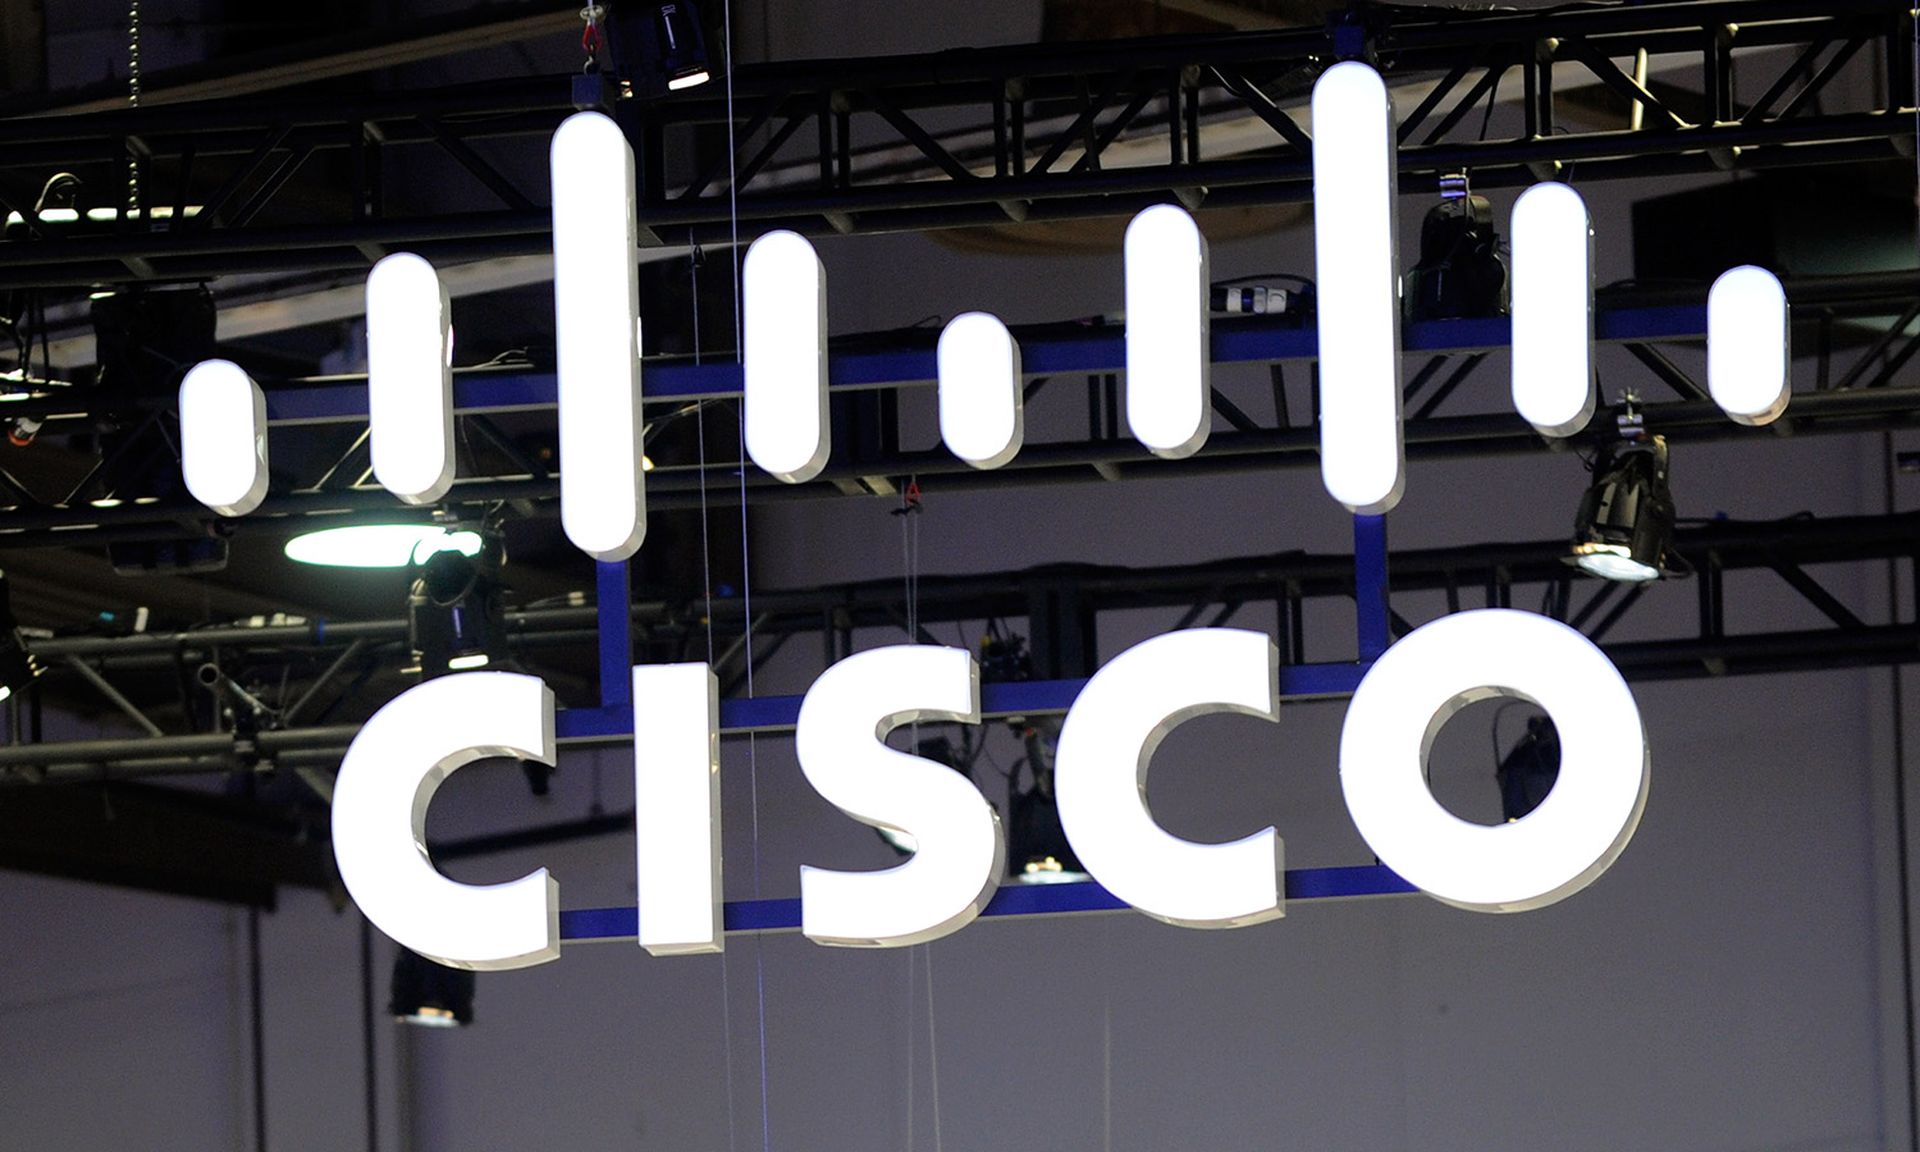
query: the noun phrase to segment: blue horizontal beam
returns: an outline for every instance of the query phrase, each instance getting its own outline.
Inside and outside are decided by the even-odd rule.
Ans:
[[[1021,337],[1022,368],[1029,376],[1122,371],[1125,363],[1124,329],[1116,324],[1063,334],[1026,334]],[[1316,331],[1274,318],[1249,318],[1214,326],[1211,357],[1215,363],[1255,363],[1311,359],[1317,354]],[[830,357],[829,381],[837,389],[881,388],[931,383],[936,377],[935,353],[930,339],[925,347],[839,352]],[[505,411],[550,408],[556,403],[557,387],[551,372],[467,371],[455,375],[455,406],[462,411]],[[366,418],[368,401],[363,381],[273,389],[266,394],[270,421],[283,425]],[[663,402],[740,396],[743,386],[739,363],[674,361],[647,364],[644,390],[649,401]],[[1705,306],[1618,308],[1597,314],[1596,337],[1603,341],[1649,341],[1705,338]],[[1403,347],[1408,352],[1430,354],[1500,349],[1510,344],[1510,321],[1504,317],[1487,319],[1449,319],[1410,323],[1403,328]]]
[[[983,716],[1000,716],[1066,712],[1087,681],[1082,679],[987,684],[980,689]],[[726,699],[720,702],[720,729],[729,734],[791,730],[796,725],[803,696],[784,695]],[[1368,669],[1364,664],[1325,664],[1287,665],[1280,667],[1280,692],[1282,699],[1310,699],[1351,695]],[[632,734],[632,707],[612,707],[561,709],[556,715],[556,734],[564,740],[624,737]]]
[[[1000,888],[981,915],[987,917],[1035,917],[1124,910],[1129,906],[1094,882],[1040,885],[1009,885]],[[1411,894],[1418,890],[1383,865],[1289,870],[1285,875],[1286,898],[1291,901]],[[637,912],[632,906],[561,911],[560,928],[562,941],[581,942],[633,939],[637,934]],[[732,901],[724,906],[724,929],[729,933],[799,930],[801,922],[801,901],[796,898]]]

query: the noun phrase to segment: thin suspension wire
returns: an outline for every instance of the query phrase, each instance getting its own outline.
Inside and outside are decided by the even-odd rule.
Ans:
[[[943,1136],[940,1100],[933,970],[931,948],[930,944],[921,946],[925,961],[925,977],[928,1021],[929,1075],[934,1127],[935,1152],[943,1152]]]
[[[914,1099],[915,1067],[914,1057],[916,1020],[916,959],[913,948],[907,948],[906,953],[907,969],[906,1020],[906,1121],[907,1133],[906,1152],[914,1152],[916,1137],[916,1119]]]
[[[737,122],[735,118],[734,79],[735,60],[731,0],[723,0],[723,44],[726,57],[724,76],[727,128],[729,222],[736,357],[744,354],[737,184]],[[747,697],[755,695],[751,597],[751,568],[746,479],[747,459],[743,403],[738,410],[739,482],[742,572],[743,643]],[[770,1152],[771,1140],[768,1076],[768,1054],[764,951],[761,935],[754,936],[763,1152]],[[757,770],[757,739],[751,731],[748,735],[754,898],[761,898],[761,862]]]
[[[713,585],[711,573],[711,545],[708,519],[706,439],[704,425],[705,401],[695,405],[703,588],[707,666],[712,669],[714,656],[713,617]],[[729,1152],[737,1150],[736,1101],[734,1067],[733,1034],[731,1023],[731,986],[726,953],[722,947],[720,958],[723,1028],[725,1093]],[[702,359],[699,274],[700,254],[689,235],[694,361],[698,366]]]

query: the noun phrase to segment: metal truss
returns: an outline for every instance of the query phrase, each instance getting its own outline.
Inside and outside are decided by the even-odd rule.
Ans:
[[[1318,465],[1318,433],[1311,405],[1316,332],[1284,317],[1249,317],[1213,325],[1215,366],[1265,369],[1264,380],[1215,385],[1213,403],[1220,427],[1197,455],[1177,462],[1154,458],[1126,434],[1118,410],[1125,341],[1119,326],[1066,325],[1019,331],[1029,401],[1084,406],[1084,437],[1030,443],[1006,466],[981,473],[940,448],[903,448],[899,391],[928,386],[935,376],[933,332],[914,332],[836,352],[829,363],[836,424],[832,459],[820,480],[793,487],[743,465],[730,448],[699,458],[696,444],[652,440],[647,503],[655,510],[690,509],[744,485],[748,503],[896,493],[911,480],[929,494],[996,486],[1108,481]],[[1920,389],[1905,381],[1920,344],[1912,326],[1920,311],[1920,275],[1886,274],[1788,283],[1795,316],[1815,329],[1846,322],[1858,346],[1838,349],[1823,339],[1815,378],[1805,381],[1770,434],[1730,422],[1675,356],[1705,338],[1704,290],[1686,304],[1636,291],[1620,294],[1597,317],[1597,338],[1627,350],[1645,369],[1630,382],[1646,427],[1677,444],[1782,433],[1808,435],[1900,428],[1920,423]],[[363,381],[281,385],[267,392],[276,460],[316,459],[311,471],[273,493],[256,514],[227,522],[183,498],[108,508],[44,502],[0,472],[15,505],[6,510],[0,549],[76,546],[108,540],[179,539],[185,524],[213,533],[270,532],[408,514],[387,492],[365,480],[367,395]],[[1556,451],[1510,410],[1505,383],[1481,389],[1477,406],[1461,390],[1509,340],[1508,320],[1496,318],[1418,322],[1406,326],[1405,445],[1410,460]],[[511,369],[456,373],[455,398],[466,452],[444,510],[470,515],[504,500],[527,512],[550,511],[559,493],[558,477],[501,431],[498,421],[553,408],[557,389],[551,373]],[[732,405],[742,388],[738,363],[649,359],[644,372],[650,425],[659,430],[703,404]],[[86,421],[73,397],[58,394],[8,404],[8,412],[44,414],[51,430]],[[1572,447],[1593,447],[1613,437],[1620,406],[1604,407]],[[355,431],[343,456],[303,451],[303,438],[340,437],[343,425]],[[147,414],[164,426],[166,412]]]
[[[1174,196],[1191,207],[1286,203],[1310,198],[1312,143],[1298,121],[1314,77],[1332,60],[1368,57],[1410,101],[1400,128],[1402,189],[1432,188],[1440,174],[1469,170],[1478,186],[1518,185],[1575,171],[1581,180],[1863,160],[1901,155],[1912,139],[1911,15],[1887,0],[1696,0],[1602,8],[1391,19],[1363,7],[1326,29],[946,52],[923,56],[745,66],[736,71],[731,102],[710,85],[658,101],[622,100],[612,77],[580,87],[570,76],[344,100],[238,100],[0,121],[0,210],[19,215],[0,247],[0,287],[56,287],[271,271],[358,269],[398,247],[443,261],[542,252],[549,245],[543,161],[548,133],[577,104],[614,106],[637,147],[645,243],[712,242],[732,237],[734,209],[747,236],[781,226],[809,233],[863,233],[1121,214]],[[411,211],[380,175],[398,150],[433,152],[493,208],[457,213]],[[56,170],[77,173],[88,189],[116,189],[70,224],[35,217],[36,192]],[[1522,130],[1504,139],[1472,139],[1476,110],[1518,79]],[[1632,127],[1563,115],[1571,92],[1600,88],[1635,112]],[[1769,82],[1757,93],[1735,91],[1735,55],[1762,48]],[[1850,85],[1851,104],[1833,82],[1846,68],[1875,62],[1886,83]],[[1623,63],[1643,52],[1661,63],[1665,83],[1644,83]],[[141,214],[118,201],[130,163],[143,173]],[[297,189],[297,212],[278,208]]]
[[[969,577],[924,577],[918,582],[916,642],[952,644],[984,634],[990,622],[1006,622],[1030,642],[1030,678],[990,681],[982,688],[985,715],[1010,716],[1063,711],[1097,665],[1100,621],[1107,613],[1153,609],[1179,613],[1169,627],[1220,626],[1271,612],[1282,657],[1281,693],[1294,700],[1350,694],[1378,650],[1428,616],[1472,607],[1521,605],[1567,622],[1600,644],[1630,680],[1663,680],[1904,663],[1920,660],[1920,625],[1879,622],[1865,605],[1847,605],[1810,570],[1826,565],[1901,562],[1909,577],[1920,571],[1920,512],[1876,517],[1704,523],[1681,528],[1673,551],[1694,577],[1691,593],[1672,582],[1630,586],[1584,578],[1566,563],[1566,541],[1548,540],[1386,554],[1380,521],[1362,517],[1354,556],[1289,553],[1152,569],[1068,565]],[[394,662],[406,622],[391,619],[41,640],[34,650],[52,669],[36,691],[77,676],[148,728],[144,737],[0,746],[0,779],[20,782],[331,765],[358,730],[358,724],[300,725],[314,701],[353,691],[354,672],[367,663]],[[600,645],[603,697],[561,710],[556,727],[563,742],[611,742],[628,738],[632,711],[622,695],[628,663],[690,659],[704,646],[707,605],[698,601],[629,603],[623,566],[606,565],[599,605],[511,613],[512,651],[533,671],[554,651]],[[857,632],[907,632],[906,604],[898,581],[754,594],[751,647],[743,642],[747,607],[735,598],[713,602],[723,730],[736,732],[789,729],[798,715],[798,696],[739,697],[750,657],[755,668],[811,639],[823,668],[854,650]],[[111,686],[114,679],[217,657],[236,675],[280,679],[281,669],[299,665],[298,700],[264,724],[237,732],[166,733]],[[1740,573],[1770,573],[1806,603],[1809,627],[1783,631],[1745,616],[1725,577]],[[1358,648],[1309,639],[1308,617],[1337,608],[1359,617]],[[1629,617],[1655,638],[1617,641],[1614,632]],[[1660,611],[1636,610],[1650,599],[1666,601]]]

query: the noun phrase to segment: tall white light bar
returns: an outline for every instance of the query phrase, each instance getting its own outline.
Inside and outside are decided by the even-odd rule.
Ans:
[[[720,768],[717,680],[707,663],[634,666],[633,675],[638,943],[654,956],[719,952],[723,947]]]
[[[468,764],[490,757],[511,757],[552,766],[555,754],[553,694],[539,678],[514,672],[472,672],[441,677],[410,688],[378,710],[353,739],[340,765],[332,802],[332,843],[340,878],[355,903],[374,925],[410,950],[446,966],[477,970],[523,968],[559,957],[559,886],[544,867],[504,883],[472,885],[454,881],[437,872],[426,850],[426,816],[434,794],[448,776]]]
[[[562,521],[567,537],[583,551],[601,561],[625,560],[639,550],[645,531],[634,158],[630,147],[616,122],[598,112],[580,112],[563,121],[551,143],[552,214],[554,251]]]
[[[1205,444],[1211,422],[1208,247],[1194,219],[1179,206],[1163,204],[1146,208],[1131,220],[1124,238],[1126,383],[1126,411],[1131,434],[1157,456],[1171,460],[1190,456]]]
[[[1710,395],[1731,419],[1747,425],[1768,425],[1783,413],[1791,397],[1790,309],[1780,282],[1769,270],[1749,265],[1728,270],[1715,281],[1708,299],[1708,382]]]
[[[1024,398],[1019,346],[1002,322],[989,313],[968,312],[952,318],[943,330],[937,348],[939,423],[944,444],[957,456],[976,468],[991,469],[1010,461],[1022,447],[1024,432]]]
[[[238,366],[226,360],[209,360],[196,365],[183,379],[178,398],[181,435],[182,476],[191,494],[204,505],[223,516],[243,516],[258,508],[268,490],[267,421],[264,396],[257,384]]]
[[[413,253],[395,253],[379,260],[369,274],[366,285],[368,377],[372,467],[377,481],[401,500],[415,505],[438,502],[451,489],[455,474],[452,383],[450,366],[452,333],[448,293],[430,262]]]
[[[743,358],[746,448],[756,466],[786,483],[802,483],[817,476],[830,457],[825,270],[809,241],[791,231],[775,231],[753,241],[743,262]]]
[[[1516,411],[1544,436],[1565,438],[1582,430],[1590,421],[1596,405],[1592,358],[1593,320],[1592,230],[1586,205],[1578,192],[1563,183],[1549,182],[1530,187],[1516,202],[1511,219],[1512,281],[1511,390]]]
[[[1283,845],[1273,826],[1228,844],[1201,844],[1178,838],[1157,824],[1147,807],[1148,773],[1156,748],[1175,727],[1189,718],[1213,712],[1234,712],[1278,720],[1278,652],[1270,637],[1249,630],[1193,628],[1158,636],[1131,647],[1099,670],[1078,696],[1061,730],[1055,762],[1056,795],[1061,823],[1076,856],[1103,887],[1138,910],[1169,923],[1201,928],[1237,928],[1283,915]]]
[[[1356,513],[1379,514],[1397,505],[1404,486],[1399,321],[1400,298],[1395,203],[1397,186],[1395,120],[1388,91],[1376,72],[1359,61],[1346,61],[1329,68],[1315,84],[1312,101],[1315,237],[1323,482],[1330,495]]]

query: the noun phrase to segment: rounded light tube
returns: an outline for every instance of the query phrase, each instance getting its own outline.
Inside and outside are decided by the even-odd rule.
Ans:
[[[259,507],[267,492],[269,482],[266,409],[263,391],[240,367],[227,360],[211,360],[199,363],[183,378],[178,397],[181,438],[181,462],[184,481],[194,498],[219,515],[234,517],[246,515]]]
[[[506,672],[470,672],[441,677],[410,688],[377,711],[352,741],[339,769],[332,800],[332,844],[341,880],[361,913],[397,943],[444,966],[476,970],[514,969],[549,961],[559,956],[559,886],[544,867],[508,883],[484,885],[458,883],[437,872],[426,852],[426,815],[436,789],[455,771],[482,758],[511,757],[552,765],[555,757],[554,695],[538,677]]]
[[[1381,861],[1409,882],[1446,903],[1475,911],[1510,912],[1539,908],[1570,896],[1598,878],[1622,852],[1639,824],[1649,784],[1649,757],[1640,715],[1628,687],[1608,658],[1580,632],[1547,617],[1506,609],[1482,609],[1445,616],[1412,631],[1375,662],[1353,697],[1344,723],[1340,755],[1341,786],[1357,829]],[[1432,796],[1425,779],[1426,758],[1446,719],[1473,702],[1496,697],[1532,701],[1549,714],[1560,736],[1561,760],[1557,779],[1544,801],[1526,817],[1494,827],[1468,822],[1450,813]]]
[[[1129,224],[1124,237],[1126,383],[1126,410],[1130,432],[1148,449],[1161,458],[1177,459],[1192,455],[1204,445],[1211,424],[1208,245],[1193,218],[1179,206],[1162,203],[1143,210]]]
[[[455,472],[451,354],[452,333],[448,292],[430,262],[413,253],[396,253],[382,258],[371,271],[366,283],[368,377],[372,467],[377,481],[404,502],[417,505],[437,502],[452,488]]]
[[[1329,68],[1315,84],[1312,100],[1315,253],[1323,483],[1331,496],[1357,514],[1380,514],[1396,505],[1404,488],[1399,318],[1400,310],[1395,204],[1397,181],[1394,108],[1381,77],[1363,62],[1346,61]]]
[[[1267,635],[1246,630],[1194,628],[1159,636],[1130,648],[1100,669],[1077,697],[1060,732],[1055,762],[1055,793],[1062,827],[1081,865],[1112,894],[1150,916],[1170,923],[1199,928],[1237,927],[1276,918],[1284,913],[1283,845],[1273,826],[1228,844],[1198,844],[1174,836],[1156,823],[1145,802],[1154,750],[1175,727],[1193,716],[1226,711],[1278,720],[1278,650]]]
[[[1025,437],[1023,383],[1019,345],[998,317],[982,312],[968,312],[955,317],[943,329],[937,348],[939,422],[943,442],[956,456],[979,469],[996,468],[1016,457]]]
[[[1789,305],[1777,276],[1766,269],[1751,265],[1733,268],[1716,279],[1708,297],[1708,384],[1710,395],[1731,420],[1756,427],[1774,422],[1785,410],[1791,397],[1791,337]]]
[[[616,122],[599,112],[580,112],[563,121],[551,141],[551,164],[562,525],[573,544],[599,561],[623,561],[639,550],[645,531],[636,202],[633,152]]]
[[[743,261],[742,279],[744,325],[743,376],[747,451],[755,465],[786,483],[802,483],[816,477],[830,456],[825,271],[811,243],[794,232],[777,230],[754,241]]]
[[[1596,390],[1593,383],[1593,310],[1592,231],[1588,211],[1580,194],[1565,184],[1550,182],[1536,185],[1520,196],[1513,209],[1511,231],[1513,270],[1512,296],[1511,385],[1514,408],[1545,437],[1566,437],[1585,429],[1596,408]]]

